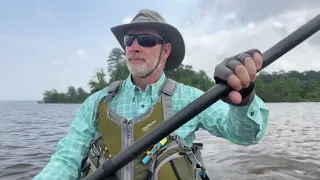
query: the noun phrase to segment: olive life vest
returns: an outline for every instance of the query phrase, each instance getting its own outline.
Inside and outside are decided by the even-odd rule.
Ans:
[[[120,90],[122,81],[117,81],[110,84],[108,90],[108,95],[103,98],[99,103],[96,121],[98,130],[90,147],[87,157],[83,160],[81,170],[81,179],[94,171],[104,163],[118,153],[127,148],[143,136],[147,134],[172,115],[172,96],[176,88],[177,82],[167,77],[159,92],[160,98],[152,108],[143,114],[129,121],[125,118],[120,116],[109,108],[108,105],[112,99]],[[146,153],[144,153],[114,174],[116,179],[123,180],[176,180],[198,180],[209,179],[205,171],[201,153],[202,143],[195,143],[190,147],[186,146],[184,140],[173,133],[168,136],[168,141],[161,149],[157,148],[158,152],[154,156],[149,150],[153,147],[146,149]],[[142,163],[142,159],[149,154],[151,160],[146,164]]]

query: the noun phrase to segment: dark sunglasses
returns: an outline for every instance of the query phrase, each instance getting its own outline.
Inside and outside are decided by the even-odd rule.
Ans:
[[[143,47],[153,47],[157,45],[157,44],[161,44],[165,41],[153,35],[147,34],[138,34],[136,35],[132,34],[128,34],[124,36],[124,46],[131,46],[136,38],[138,43],[138,44]]]

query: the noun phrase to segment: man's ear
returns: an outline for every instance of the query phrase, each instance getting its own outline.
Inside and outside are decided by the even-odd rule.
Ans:
[[[170,43],[167,43],[163,46],[165,46],[163,52],[163,57],[164,55],[166,59],[167,59],[171,52],[171,49],[172,47]]]

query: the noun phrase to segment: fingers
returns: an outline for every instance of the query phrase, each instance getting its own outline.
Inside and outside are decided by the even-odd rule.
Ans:
[[[251,56],[253,59],[255,63],[257,71],[260,70],[261,70],[263,61],[262,53],[257,49],[255,48],[252,49],[245,52],[246,54]]]
[[[240,91],[242,88],[242,84],[240,80],[235,74],[231,74],[228,79],[227,84],[228,82],[229,86],[235,90]]]
[[[257,71],[260,70],[261,70],[263,61],[263,59],[262,55],[256,52],[253,54],[253,58],[256,66]]]
[[[254,81],[256,78],[257,69],[255,61],[250,57],[246,57],[244,60],[244,64],[248,74],[250,77],[250,81],[249,83]]]
[[[263,67],[262,66],[263,59],[261,54],[252,50],[251,49],[251,53],[249,50],[247,55],[243,53],[238,56],[238,59],[243,62],[242,63],[241,65],[240,63],[235,66],[233,66],[234,68],[234,74],[231,74],[228,79],[228,84],[233,88],[238,91],[242,89],[243,88],[247,88],[250,84],[250,83],[255,81],[257,72],[259,70]],[[230,62],[229,65],[234,64],[236,64]],[[252,56],[250,55],[248,54],[252,54]]]
[[[235,73],[237,77],[241,83],[241,86],[244,88],[248,87],[251,81],[251,79],[249,75],[248,71],[245,66],[241,65],[238,65],[235,70]]]
[[[240,91],[241,89],[249,87],[252,82],[256,80],[256,77],[257,71],[261,70],[263,61],[262,59],[263,59],[262,55],[259,50],[255,49],[251,49],[251,50],[238,54],[238,55],[227,58],[221,63],[216,66],[215,71],[214,78],[217,84],[218,83],[227,82],[230,87],[237,91]]]

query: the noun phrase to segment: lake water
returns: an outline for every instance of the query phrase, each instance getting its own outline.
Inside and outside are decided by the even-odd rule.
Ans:
[[[284,180],[295,180],[299,179],[308,180],[320,179],[320,103],[267,103],[270,110],[270,123],[268,128],[268,132],[260,144],[246,147],[232,144],[226,140],[214,137],[203,131],[197,132],[197,140],[202,142],[206,145],[203,153],[206,165],[208,168],[213,179],[234,180],[257,180],[261,179]],[[79,105],[47,104],[37,104],[34,102],[0,102],[0,179],[12,180],[27,179],[32,179],[46,165],[56,146],[59,139],[66,135],[70,123]]]

